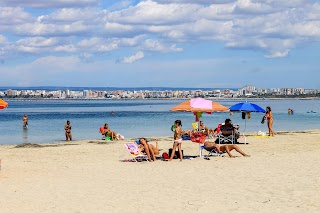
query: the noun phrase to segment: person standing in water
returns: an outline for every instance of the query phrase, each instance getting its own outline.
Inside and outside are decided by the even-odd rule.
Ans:
[[[66,125],[64,127],[65,131],[66,141],[70,140],[71,141],[72,141],[72,137],[71,130],[72,127],[70,121],[67,121]]]
[[[28,129],[28,118],[27,114],[24,114],[23,119],[23,127],[24,129]]]

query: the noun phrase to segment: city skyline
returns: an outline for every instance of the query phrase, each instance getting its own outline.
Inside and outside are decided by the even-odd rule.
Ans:
[[[122,1],[112,0],[108,1],[96,0],[54,0],[46,2],[40,0],[16,1],[5,0],[0,2],[0,87],[11,87],[63,86],[70,87],[131,87],[206,88],[239,88],[245,85],[254,85],[259,88],[297,88],[316,89],[320,88],[320,76],[318,55],[320,48],[320,3],[314,0],[299,0],[290,2],[283,0],[271,0],[263,2],[256,0],[228,0],[222,1],[196,0],[126,0]]]

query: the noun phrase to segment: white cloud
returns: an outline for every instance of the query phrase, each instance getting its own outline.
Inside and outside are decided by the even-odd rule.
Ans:
[[[195,14],[201,7],[200,5],[172,4],[159,4],[155,2],[151,1],[144,1],[146,2],[141,2],[133,7],[129,7],[129,8],[118,11],[113,12],[107,15],[107,19],[111,22],[116,22],[126,24],[133,24],[158,25],[166,24],[169,25],[174,25],[178,23],[182,23],[187,22],[191,20],[196,20]]]
[[[44,24],[36,22],[37,23],[27,23],[19,25],[14,28],[14,32],[18,35],[23,36],[44,36],[48,37],[52,36],[56,37],[57,36],[71,36],[69,35],[79,36],[82,34],[89,33],[92,29],[81,21],[77,21],[70,24],[61,24],[63,25],[55,24]]]
[[[176,45],[170,45],[163,43],[162,43],[158,40],[148,39],[143,43],[142,48],[144,50],[152,51],[163,52],[180,52],[184,50],[181,48],[177,48]]]
[[[12,7],[0,7],[0,29],[7,29],[12,25],[21,24],[31,22],[34,20],[34,16],[33,18],[32,15],[24,11],[24,9],[17,7],[18,8]]]
[[[138,60],[142,59],[143,57],[144,59],[144,53],[140,51],[135,54],[131,56],[127,57],[125,57],[119,60],[120,63],[130,64],[137,61]]]
[[[264,56],[267,58],[279,58],[286,57],[288,55],[289,51],[287,50],[288,51],[280,52],[272,52],[271,54]]]
[[[58,0],[54,1],[32,0],[19,1],[15,0],[5,0],[0,3],[0,15],[0,43],[2,57],[8,57],[14,53],[19,57],[19,53],[30,53],[48,55],[55,53],[73,54],[77,56],[83,54],[96,54],[117,51],[119,55],[123,49],[148,51],[164,53],[183,51],[186,44],[206,42],[221,42],[228,48],[236,48],[261,51],[266,57],[286,57],[294,47],[306,43],[319,42],[320,32],[320,4],[304,0],[294,0],[290,1],[282,0],[231,0],[227,1],[191,0],[149,0],[137,2],[126,0],[107,8],[102,8],[102,4],[98,5],[98,0]],[[54,7],[50,10],[39,10],[38,14],[29,12],[23,7]]]
[[[94,6],[98,4],[98,0],[50,0],[46,1],[42,0],[2,0],[0,4],[0,5],[18,7],[22,7],[41,8],[53,8],[72,7],[81,7]]]
[[[237,1],[238,0],[213,0],[215,1],[209,0],[154,0],[155,2],[167,4],[175,3],[186,4],[203,4],[208,5],[213,3],[218,4],[224,4]],[[149,0],[145,0],[147,1]]]
[[[101,21],[100,19],[105,15],[105,11],[98,10],[98,8],[61,8],[63,9],[58,9],[52,13],[48,15],[43,15],[38,17],[38,22],[45,23],[70,23],[80,21],[86,22],[89,24],[98,24],[100,23],[95,23]]]
[[[3,44],[7,43],[7,38],[4,36],[0,34],[0,45]]]

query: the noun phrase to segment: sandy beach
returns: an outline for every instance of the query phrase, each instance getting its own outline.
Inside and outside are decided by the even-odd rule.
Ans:
[[[133,142],[133,138],[115,142],[108,142],[92,140],[63,143],[34,145],[34,147],[26,147],[18,148],[14,145],[4,145],[0,146],[1,169],[0,174],[0,187],[1,191],[0,208],[2,213],[16,212],[70,212],[74,213],[93,212],[267,212],[320,212],[320,169],[318,165],[320,161],[320,130],[307,130],[309,131],[279,132],[275,137],[265,138],[252,135],[247,137],[248,144],[244,145],[240,144],[240,148],[252,157],[246,158],[234,151],[236,158],[222,157],[210,157],[209,161],[201,158],[187,159],[181,162],[177,159],[170,162],[161,161],[151,162],[122,162],[131,157],[122,143]],[[195,156],[199,154],[198,144],[187,141],[183,141],[182,147],[186,156]],[[163,153],[172,147],[172,137],[159,137],[159,145]]]

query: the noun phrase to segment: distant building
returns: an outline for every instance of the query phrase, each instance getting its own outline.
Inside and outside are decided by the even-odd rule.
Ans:
[[[83,93],[83,97],[86,98],[90,98],[90,93],[92,92],[88,90],[84,90]]]

